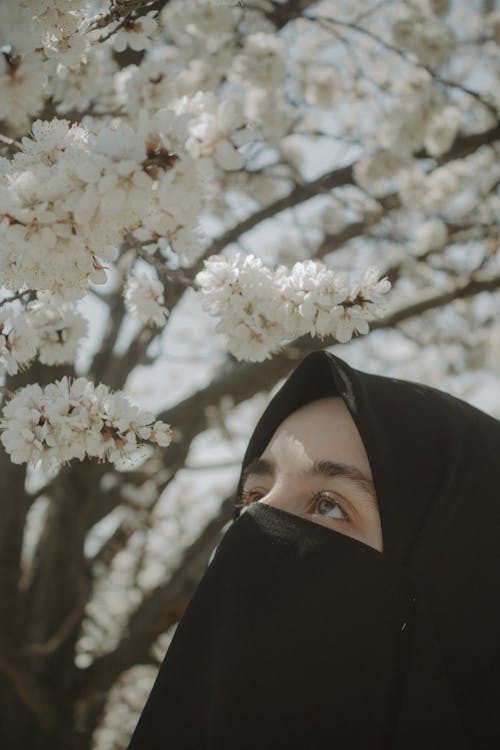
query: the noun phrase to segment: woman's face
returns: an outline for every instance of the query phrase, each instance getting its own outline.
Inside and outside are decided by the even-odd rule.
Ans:
[[[381,525],[370,466],[361,438],[344,402],[340,397],[327,397],[310,403],[289,415],[279,426],[261,457],[253,460],[246,469],[243,487],[243,501],[245,505],[258,501],[302,517],[358,540],[382,552],[383,546]]]

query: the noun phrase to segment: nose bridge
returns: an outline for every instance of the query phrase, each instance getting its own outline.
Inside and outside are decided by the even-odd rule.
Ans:
[[[284,510],[291,510],[297,507],[303,495],[303,491],[297,478],[293,473],[282,474],[273,485],[271,489],[259,502]]]

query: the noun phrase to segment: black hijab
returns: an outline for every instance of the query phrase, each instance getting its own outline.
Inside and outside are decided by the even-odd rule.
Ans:
[[[483,750],[500,747],[500,423],[477,409],[432,387],[359,372],[328,352],[317,351],[306,357],[272,400],[255,428],[244,458],[243,469],[263,452],[280,423],[301,406],[328,395],[342,396],[362,439],[372,470],[383,531],[384,553],[342,534],[263,503],[255,503],[229,527],[178,626],[128,750],[317,750],[321,748],[428,750]]]

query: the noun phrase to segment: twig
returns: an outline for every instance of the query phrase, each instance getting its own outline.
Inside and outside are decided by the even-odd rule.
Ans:
[[[85,595],[67,617],[63,622],[57,632],[46,641],[42,643],[27,644],[22,647],[22,652],[31,655],[46,655],[54,653],[66,640],[80,621],[81,617],[85,610],[87,599],[87,595]]]
[[[354,23],[359,24],[360,21],[365,20],[369,16],[381,9],[383,7],[392,4],[398,0],[382,0],[370,8],[363,11],[354,19]]]
[[[349,165],[332,170],[309,182],[294,185],[290,192],[257,210],[232,227],[213,239],[203,254],[189,270],[193,279],[197,273],[203,269],[205,260],[211,255],[220,253],[226,246],[237,241],[240,236],[268,219],[275,219],[277,214],[322,193],[330,194],[333,189],[355,184],[353,173],[355,162]],[[437,162],[439,166],[449,161],[463,157],[470,154],[482,145],[491,144],[500,138],[500,128],[498,124],[488,130],[470,135],[461,135],[457,137],[448,151],[440,156]],[[395,194],[390,194],[378,202],[383,203],[383,208],[396,208],[400,205],[390,203],[396,198]],[[426,157],[425,153],[417,153],[415,158]]]
[[[87,30],[87,32],[93,31],[107,26],[111,23],[125,17],[125,20],[134,13],[139,15],[145,12],[149,6],[154,4],[153,0],[123,0],[112,0],[111,5],[111,10],[107,13],[96,18],[91,24]]]
[[[23,148],[22,144],[18,141],[2,134],[0,134],[0,142],[1,142],[9,146],[13,146],[21,150]]]
[[[150,0],[149,2],[142,0],[115,0],[112,4],[112,10],[103,16],[99,17],[91,24],[87,30],[89,32],[105,27],[114,22],[118,22],[116,26],[103,36],[96,40],[99,43],[104,43],[119,30],[125,26],[130,22],[135,22],[143,15],[150,10],[155,10],[155,3]]]
[[[48,731],[58,724],[59,716],[56,708],[57,703],[47,686],[43,684],[33,675],[27,665],[23,663],[23,660],[16,656],[16,649],[14,645],[8,642],[6,636],[2,635],[0,639],[0,672],[8,678],[21,702],[31,710],[37,717],[42,727]]]
[[[0,301],[0,307],[6,304],[10,303],[19,299],[26,295],[34,295],[36,291],[32,289],[28,289],[23,291],[17,292],[10,297],[5,298]]]
[[[457,89],[474,98],[492,114],[496,121],[498,117],[498,113],[493,105],[487,101],[478,93],[460,83],[444,78],[438,74],[430,67],[418,61],[413,54],[395,46],[381,37],[369,30],[364,28],[353,22],[341,21],[319,16],[308,17],[308,20],[315,21],[319,21],[321,25],[328,27],[328,24],[344,27],[366,36],[373,40],[381,46],[397,55],[414,66],[424,70],[437,82],[443,85]]]

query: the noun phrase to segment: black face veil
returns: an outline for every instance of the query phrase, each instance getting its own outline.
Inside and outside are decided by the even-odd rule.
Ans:
[[[253,504],[226,532],[176,631],[128,750],[318,750],[322,748],[427,750],[500,748],[500,423],[476,409],[431,387],[358,372],[330,353],[318,351],[305,358],[270,403],[253,433],[242,466],[262,453],[279,424],[296,409],[321,397],[342,396],[364,443],[373,474],[383,531],[383,554],[354,539],[262,503]]]

